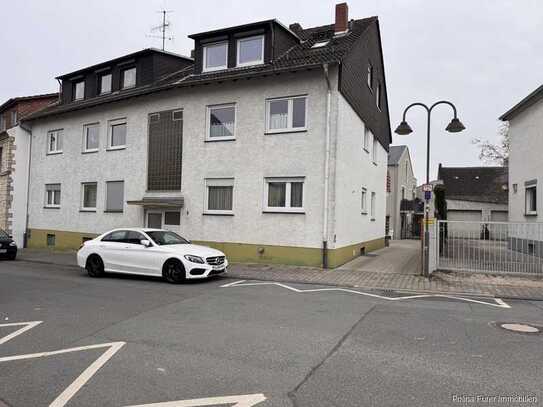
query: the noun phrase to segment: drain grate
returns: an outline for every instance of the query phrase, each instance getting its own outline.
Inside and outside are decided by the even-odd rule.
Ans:
[[[538,334],[542,333],[543,327],[532,324],[515,322],[497,322],[493,325],[502,329],[512,332],[526,334]]]

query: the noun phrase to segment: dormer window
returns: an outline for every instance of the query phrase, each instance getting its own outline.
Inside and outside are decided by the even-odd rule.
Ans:
[[[237,42],[237,66],[244,66],[255,65],[264,63],[264,35],[259,35],[261,36],[257,36],[240,39]]]
[[[122,89],[126,89],[135,87],[136,85],[136,68],[134,67],[129,67],[131,68],[127,68],[122,71]]]
[[[78,81],[77,80],[74,84],[74,100],[80,100],[84,99],[85,82],[82,80]]]
[[[112,88],[112,74],[110,73],[104,73],[106,74],[101,74],[99,78],[99,94],[106,94],[111,92]]]
[[[220,43],[211,44],[203,47],[203,71],[213,71],[218,70],[227,69],[228,42],[222,42]]]

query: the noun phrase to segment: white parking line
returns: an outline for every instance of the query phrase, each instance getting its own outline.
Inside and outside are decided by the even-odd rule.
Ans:
[[[283,283],[271,282],[263,282],[247,283],[246,280],[242,280],[220,286],[222,288],[227,288],[249,286],[254,286],[273,285],[285,288],[297,293],[308,293],[332,291],[344,292],[359,295],[372,297],[392,301],[396,301],[425,298],[442,298],[453,299],[501,308],[511,308],[511,306],[506,303],[501,299],[497,298],[493,298],[494,302],[490,302],[463,297],[440,294],[420,294],[397,297],[388,297],[352,289],[340,288],[301,289],[295,288]]]
[[[252,394],[250,395],[243,395],[219,397],[204,398],[187,400],[182,400],[166,402],[128,406],[126,407],[200,407],[222,405],[229,404],[233,407],[252,407],[266,400],[266,397],[262,394]]]
[[[0,328],[1,327],[24,326],[23,327],[6,336],[0,338],[0,345],[1,345],[5,343],[19,335],[29,330],[42,323],[44,321],[30,321],[28,322],[8,323],[4,324],[0,324]]]

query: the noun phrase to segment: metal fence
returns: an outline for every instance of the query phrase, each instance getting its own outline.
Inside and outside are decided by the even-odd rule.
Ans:
[[[437,245],[437,268],[441,270],[448,270],[489,273],[530,274],[543,275],[543,223],[480,222],[454,221],[438,221],[436,233],[438,234]]]

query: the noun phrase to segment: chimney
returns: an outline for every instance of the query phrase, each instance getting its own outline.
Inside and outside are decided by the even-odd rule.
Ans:
[[[348,7],[347,3],[341,3],[336,5],[335,12],[335,22],[334,31],[336,35],[347,32],[348,28]]]

